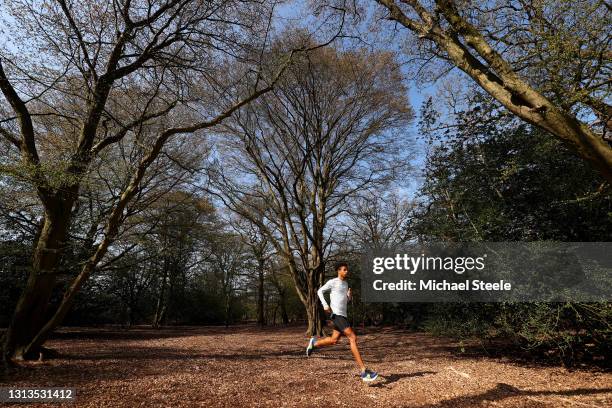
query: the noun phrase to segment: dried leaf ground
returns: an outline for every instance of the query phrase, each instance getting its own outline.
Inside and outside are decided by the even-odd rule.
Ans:
[[[508,358],[497,358],[459,354],[457,344],[424,334],[387,329],[369,329],[358,337],[367,364],[380,373],[382,378],[368,387],[360,381],[346,341],[306,358],[304,354],[306,339],[303,327],[257,329],[248,325],[226,329],[214,327],[149,329],[139,328],[126,331],[115,329],[63,329],[48,345],[63,354],[60,358],[25,365],[0,386],[69,387],[77,388],[77,407],[271,406],[304,407],[333,406],[406,407],[612,407],[612,374],[596,370],[569,371],[565,368],[526,363]]]

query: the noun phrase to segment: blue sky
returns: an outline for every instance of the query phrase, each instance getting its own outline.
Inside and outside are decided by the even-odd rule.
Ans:
[[[421,183],[420,176],[421,172],[425,165],[425,156],[426,150],[425,144],[416,139],[418,132],[418,116],[422,104],[427,98],[436,94],[437,90],[437,84],[418,84],[414,81],[407,81],[406,85],[408,89],[408,97],[415,113],[415,117],[412,123],[405,131],[407,138],[410,142],[407,147],[412,150],[412,164],[415,170],[413,176],[404,181],[400,184],[398,193],[409,199],[414,197]],[[322,23],[321,19],[314,18],[306,2],[290,1],[277,7],[276,12],[276,26],[277,30],[286,29],[287,26],[305,27],[323,38],[327,35],[332,35],[333,33],[321,32],[318,28]],[[377,40],[370,43],[373,48],[394,50],[401,55],[398,44],[386,43]],[[401,32],[397,38],[401,38]]]
[[[412,164],[415,170],[413,176],[401,182],[399,186],[399,193],[408,199],[413,198],[420,185],[419,175],[425,164],[425,145],[416,139],[418,132],[418,114],[422,104],[428,97],[436,94],[436,84],[419,85],[413,81],[408,81],[406,85],[408,90],[408,97],[415,113],[415,118],[411,125],[405,129],[405,133],[407,142],[406,146],[411,150]],[[326,34],[316,29],[323,25],[322,21],[313,17],[305,2],[290,1],[277,7],[275,19],[277,31],[292,25],[293,26],[305,27],[312,31],[316,31],[324,39]],[[16,48],[10,35],[0,27],[0,47],[15,52]],[[376,42],[372,48],[397,49],[396,45],[389,43],[382,45]],[[0,20],[13,21],[7,14],[0,10]]]

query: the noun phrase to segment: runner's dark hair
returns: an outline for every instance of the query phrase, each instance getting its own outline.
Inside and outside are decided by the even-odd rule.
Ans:
[[[335,269],[336,273],[341,267],[346,267],[348,270],[348,263],[346,262],[337,262],[335,265]]]

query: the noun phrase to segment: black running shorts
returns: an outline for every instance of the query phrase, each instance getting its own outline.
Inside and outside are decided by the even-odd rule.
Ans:
[[[344,330],[351,327],[346,317],[340,315],[332,314],[330,318],[332,321],[333,325],[335,329],[341,332],[344,332]]]

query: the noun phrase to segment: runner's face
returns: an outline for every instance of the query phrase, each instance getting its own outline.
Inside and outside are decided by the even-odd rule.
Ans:
[[[341,266],[338,270],[338,275],[341,279],[345,279],[348,274],[348,268],[344,266]]]

